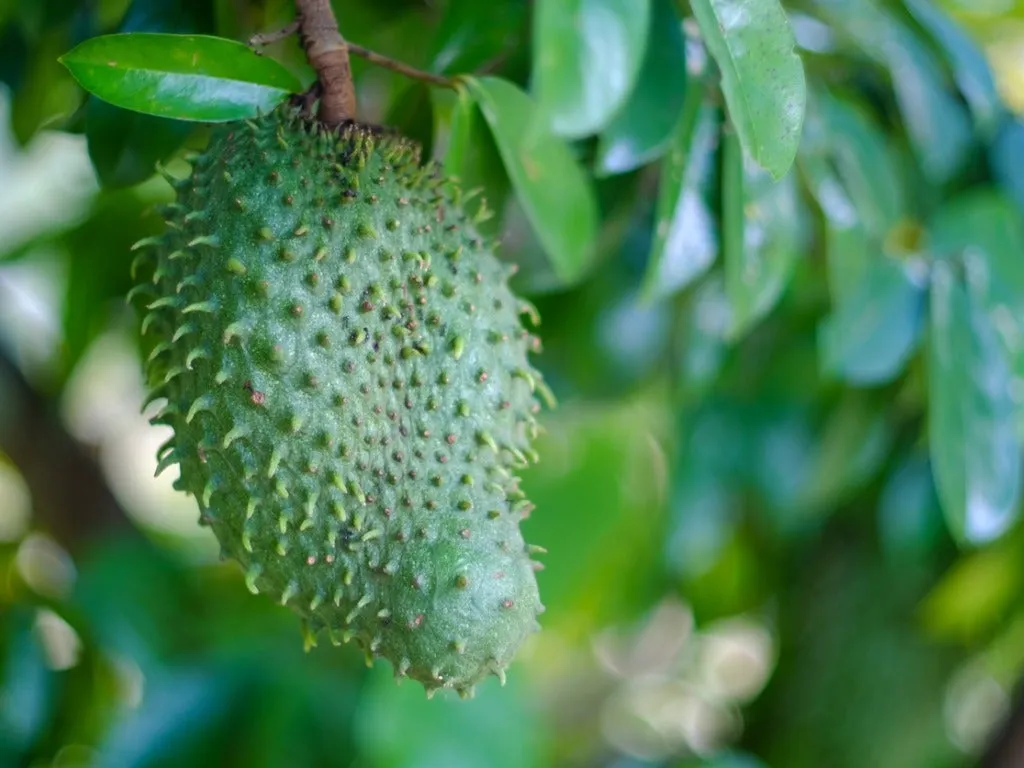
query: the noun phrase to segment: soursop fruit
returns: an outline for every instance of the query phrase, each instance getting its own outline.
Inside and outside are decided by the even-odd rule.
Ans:
[[[533,312],[506,284],[510,272],[476,230],[458,188],[435,164],[421,164],[417,145],[356,123],[331,131],[289,105],[259,119],[217,127],[186,180],[173,180],[178,199],[165,210],[167,233],[141,242],[133,300],[141,308],[150,400],[165,403],[153,422],[170,426],[174,436],[159,450],[159,470],[179,464],[177,487],[197,499],[201,524],[210,526],[226,556],[240,562],[250,591],[268,594],[303,617],[309,643],[324,629],[335,643],[354,639],[373,657],[389,658],[397,674],[421,681],[429,693],[446,686],[466,695],[488,673],[500,677],[542,612],[531,556],[518,525],[532,507],[519,488],[516,472],[533,460],[539,400],[549,393],[527,358],[539,343],[520,320]]]

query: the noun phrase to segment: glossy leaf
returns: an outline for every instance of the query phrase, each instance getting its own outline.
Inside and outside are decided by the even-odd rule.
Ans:
[[[777,0],[691,0],[691,7],[708,50],[721,70],[722,87],[731,120],[737,130],[742,145],[752,159],[777,179],[781,178],[792,164],[799,145],[806,104],[806,84],[802,62],[794,50],[795,41],[785,12]]]
[[[654,227],[654,240],[644,280],[643,293],[646,300],[653,300],[673,294],[695,279],[711,265],[718,254],[719,242],[713,201],[709,199],[710,186],[717,168],[715,163],[719,141],[720,113],[714,106],[702,103],[701,93],[694,87],[688,95],[686,107],[671,148],[662,165]]]
[[[529,96],[511,83],[496,77],[465,78],[466,84],[489,126],[513,186],[532,226],[560,278],[568,284],[581,277],[589,266],[593,253],[598,224],[596,198],[587,178],[567,145],[551,133],[541,121],[536,106]]]
[[[271,110],[301,87],[294,76],[274,60],[256,55],[243,44],[220,38],[197,35],[169,35],[157,33],[130,33],[90,38],[59,58],[83,88],[115,106],[146,114],[183,120],[217,122],[248,118]]]
[[[933,268],[929,354],[929,444],[937,488],[949,529],[959,541],[976,545],[997,538],[1014,522],[1019,512],[1021,449],[1014,431],[1010,367],[997,333],[979,301],[956,279],[949,263],[939,260]]]
[[[802,250],[805,222],[799,199],[794,174],[776,182],[764,171],[745,158],[736,134],[726,133],[723,138],[722,205],[722,249],[725,268],[726,289],[733,309],[732,338],[740,336],[773,308],[787,284]]]
[[[969,117],[958,99],[944,87],[935,56],[911,33],[905,31],[888,47],[887,54],[895,94],[912,147],[926,176],[934,182],[945,182],[955,175],[963,166],[972,147],[973,137]]]
[[[626,173],[657,159],[669,146],[687,95],[686,44],[681,21],[670,0],[653,0],[648,41],[637,84],[629,98],[600,136],[596,168],[600,174]],[[694,82],[692,88],[700,87]]]
[[[976,124],[983,135],[991,135],[1006,110],[998,93],[992,71],[983,52],[962,27],[955,22],[932,0],[903,0],[913,16],[930,34],[943,51],[950,65],[960,90],[971,109]]]
[[[834,311],[822,324],[819,337],[823,368],[859,386],[888,382],[900,372],[917,345],[923,325],[926,307],[925,266],[918,262],[903,263],[879,254],[868,259],[851,291],[837,305]]]
[[[538,0],[534,12],[533,89],[539,108],[555,134],[570,138],[579,138],[596,133],[606,126],[630,95],[639,73],[647,40],[651,0]]]

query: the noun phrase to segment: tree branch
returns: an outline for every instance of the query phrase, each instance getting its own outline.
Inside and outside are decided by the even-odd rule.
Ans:
[[[356,55],[372,64],[391,70],[409,78],[446,88],[455,88],[455,82],[449,78],[420,70],[348,41],[348,47],[351,53]]]
[[[58,542],[73,555],[87,549],[89,544],[104,535],[136,530],[109,488],[96,462],[62,426],[50,403],[32,387],[0,346],[0,448],[20,471],[30,491],[35,516]]]
[[[319,115],[320,121],[331,127],[356,118],[356,99],[347,45],[340,32],[329,0],[295,0],[301,44],[311,65],[317,73],[322,92]]]

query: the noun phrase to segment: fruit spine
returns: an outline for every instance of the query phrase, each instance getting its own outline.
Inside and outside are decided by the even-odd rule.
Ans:
[[[527,355],[540,345],[519,320],[534,311],[507,288],[509,272],[479,235],[456,186],[434,164],[420,165],[418,146],[355,124],[331,131],[287,106],[258,119],[219,127],[186,180],[173,180],[178,200],[166,208],[167,233],[140,242],[133,299],[141,308],[150,398],[165,402],[153,422],[170,426],[174,435],[159,449],[159,472],[176,463],[181,467],[177,487],[197,498],[201,524],[210,525],[226,556],[240,562],[250,591],[268,593],[303,616],[308,643],[324,628],[335,643],[355,639],[371,658],[388,657],[397,674],[421,681],[429,694],[444,686],[471,696],[474,684],[489,673],[500,677],[542,612],[530,553],[518,525],[531,508],[514,473],[537,458],[530,444],[537,433],[538,396],[550,395]]]

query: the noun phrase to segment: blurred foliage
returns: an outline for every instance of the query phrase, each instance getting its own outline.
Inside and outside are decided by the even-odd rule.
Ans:
[[[135,329],[123,299],[131,281],[131,244],[159,225],[149,210],[171,194],[153,165],[177,166],[184,149],[202,145],[204,127],[126,111],[84,93],[57,58],[82,41],[115,31],[214,34],[239,41],[289,22],[291,0],[0,0],[0,137],[0,174],[15,213],[0,212],[0,343],[56,419],[86,445],[83,462],[97,458],[127,515],[122,536],[55,542],[53,516],[88,516],[88,508],[47,509],[37,467],[14,466],[11,446],[42,438],[15,416],[26,408],[0,365],[0,766],[245,766],[729,768],[960,766],[974,764],[1009,708],[1011,690],[1024,672],[1024,529],[1021,525],[1021,441],[1024,436],[1024,81],[1014,60],[1024,46],[1024,3],[1007,0],[795,0],[783,3],[793,33],[766,0],[740,0],[773,34],[774,58],[746,57],[716,36],[723,2],[593,0],[334,0],[347,38],[432,73],[472,76],[458,92],[433,88],[353,59],[363,120],[396,126],[487,199],[493,217],[480,225],[521,268],[515,283],[540,309],[545,350],[538,360],[562,404],[546,416],[540,463],[524,480],[537,509],[525,524],[527,538],[546,547],[544,632],[525,649],[505,688],[487,684],[472,702],[425,698],[345,647],[304,650],[291,614],[247,593],[237,568],[217,562],[189,507],[149,479],[157,439],[136,413]],[[293,36],[263,51],[305,86],[313,77]],[[777,101],[807,95],[798,143],[791,117]],[[89,363],[113,338],[132,354]],[[791,33],[804,65],[804,90],[785,47]],[[92,163],[87,180],[43,161]],[[775,83],[765,61],[789,70]]]

